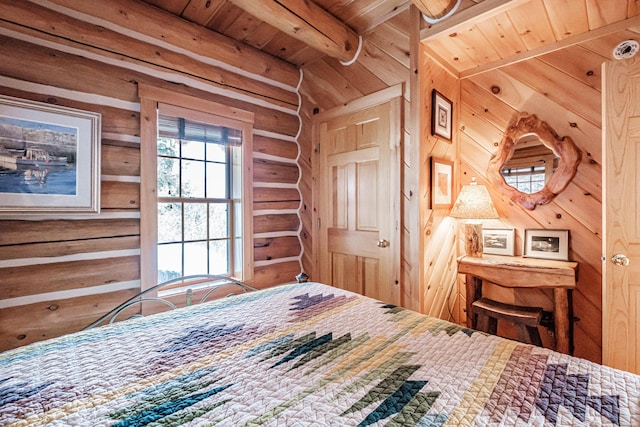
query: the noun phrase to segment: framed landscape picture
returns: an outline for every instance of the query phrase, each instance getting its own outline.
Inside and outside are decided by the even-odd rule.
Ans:
[[[101,117],[99,113],[90,112],[4,96],[0,96],[0,216],[9,216],[37,214],[42,215],[57,215],[63,213],[98,213],[100,192],[100,139]]]
[[[568,253],[569,231],[565,230],[533,229],[525,229],[523,256],[527,257],[549,259],[568,261]]]
[[[483,252],[487,254],[514,256],[515,250],[514,252],[515,230],[512,228],[507,228],[503,229],[499,228],[483,228]]]

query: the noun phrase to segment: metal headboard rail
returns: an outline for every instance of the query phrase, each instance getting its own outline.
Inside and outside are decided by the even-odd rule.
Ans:
[[[236,286],[244,293],[257,291],[257,289],[231,277],[220,275],[196,275],[184,276],[165,281],[135,295],[102,316],[91,324],[84,328],[85,331],[93,328],[108,320],[109,325],[114,322],[119,314],[126,309],[136,304],[141,304],[145,302],[158,302],[166,305],[173,310],[177,309],[176,305],[161,297],[155,296],[155,292],[163,288],[177,289],[186,287],[187,306],[192,305],[192,297],[193,291],[192,286],[198,285],[198,288],[206,288],[207,291],[200,301],[200,304],[204,303],[214,292],[224,286]],[[185,285],[179,287],[174,285],[181,283]],[[226,297],[234,295],[232,291]],[[136,317],[143,316],[139,314],[131,317]],[[152,293],[153,296],[144,296]],[[211,282],[211,285],[204,285]]]

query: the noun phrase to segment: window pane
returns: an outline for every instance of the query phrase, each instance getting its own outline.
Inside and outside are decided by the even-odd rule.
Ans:
[[[201,142],[191,141],[182,141],[182,157],[190,159],[204,160],[205,156],[205,143]]]
[[[209,207],[209,238],[211,239],[226,238],[230,236],[228,221],[228,204],[224,203],[219,203],[215,204],[211,203]]]
[[[182,197],[203,198],[205,197],[204,186],[205,179],[204,170],[204,162],[196,161],[183,160],[182,165]]]
[[[173,242],[178,242],[182,241],[182,222],[181,203],[158,203],[158,243]]]
[[[157,150],[158,154],[171,157],[179,157],[179,141],[175,139],[167,138],[158,138]]]
[[[184,275],[207,274],[207,242],[191,242],[184,244]]]
[[[213,161],[220,162],[224,163],[226,158],[226,150],[224,145],[212,143],[206,144],[206,161]]]
[[[174,244],[158,245],[157,251],[158,253],[158,279],[160,283],[180,276],[182,275],[182,243],[176,243]]]
[[[207,198],[226,198],[226,190],[227,186],[226,173],[226,168],[224,164],[214,163],[207,163]]]
[[[225,274],[229,273],[228,260],[229,245],[228,240],[222,240],[218,241],[209,241],[210,255],[210,274]]]
[[[179,197],[179,160],[177,159],[159,157],[157,162],[158,168],[157,172],[158,180],[158,197]]]
[[[207,240],[207,204],[203,203],[184,203],[184,237],[185,241],[196,240]]]

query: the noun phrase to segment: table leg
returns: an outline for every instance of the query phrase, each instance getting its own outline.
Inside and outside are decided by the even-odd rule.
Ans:
[[[572,321],[571,315],[572,316],[570,300],[570,291],[566,288],[554,288],[554,315],[556,342],[556,351],[567,354],[572,354],[572,329],[571,325]]]
[[[466,319],[467,327],[477,329],[477,316],[473,316],[473,310],[472,306],[473,302],[481,298],[482,296],[482,279],[476,277],[472,275],[466,274]]]

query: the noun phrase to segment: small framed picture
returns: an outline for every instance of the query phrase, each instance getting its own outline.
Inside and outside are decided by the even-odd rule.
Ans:
[[[514,252],[515,230],[512,228],[483,228],[483,252],[487,254],[514,256],[515,250]]]
[[[453,201],[453,197],[452,193],[453,189],[453,162],[442,159],[431,157],[431,209],[452,207]]]
[[[435,89],[432,89],[432,106],[431,129],[431,134],[440,136],[450,141],[452,137],[452,115],[453,105],[451,101]]]
[[[569,230],[530,229],[525,229],[523,256],[528,257],[568,261]]]

